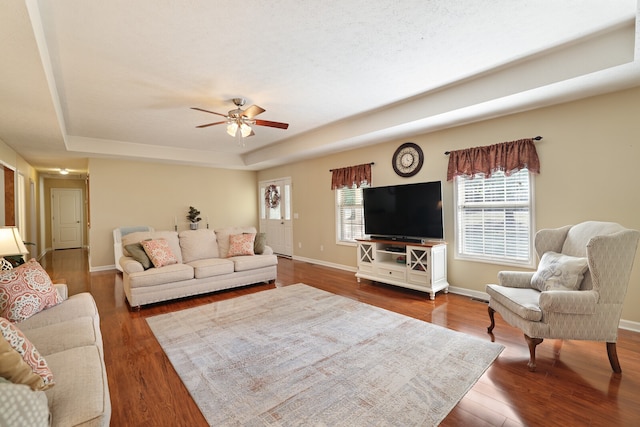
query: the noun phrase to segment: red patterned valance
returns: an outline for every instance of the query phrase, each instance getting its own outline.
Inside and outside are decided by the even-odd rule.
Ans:
[[[506,176],[525,168],[534,173],[540,173],[540,164],[533,138],[514,141],[501,143],[488,146],[476,147],[460,150],[450,151],[449,162],[447,176],[448,181],[459,175],[471,177],[477,174],[482,174],[486,177],[497,171],[503,171]]]
[[[336,169],[331,169],[332,177],[331,188],[332,190],[345,187],[351,188],[354,184],[358,187],[365,183],[370,184],[371,182],[371,163],[370,163]]]

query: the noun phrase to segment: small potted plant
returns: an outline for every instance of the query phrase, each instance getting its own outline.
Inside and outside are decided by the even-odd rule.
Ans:
[[[198,228],[198,223],[202,218],[199,216],[201,212],[192,206],[189,206],[189,211],[186,217],[189,220],[190,224],[190,229],[195,230]]]

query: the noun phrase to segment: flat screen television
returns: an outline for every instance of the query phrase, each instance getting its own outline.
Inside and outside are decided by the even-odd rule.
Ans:
[[[442,201],[442,185],[440,181],[422,183],[365,188],[363,190],[365,233],[373,238],[391,238],[395,240],[402,240],[411,241],[415,239],[444,239]]]

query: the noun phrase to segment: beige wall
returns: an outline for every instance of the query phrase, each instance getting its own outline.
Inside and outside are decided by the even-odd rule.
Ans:
[[[637,190],[637,165],[640,155],[640,88],[624,91],[459,127],[265,170],[258,173],[102,159],[90,159],[91,228],[90,233],[91,269],[114,266],[112,228],[119,226],[146,224],[159,229],[172,229],[174,216],[178,217],[180,230],[188,228],[185,217],[189,204],[195,206],[210,218],[211,228],[238,224],[257,225],[257,181],[286,177],[292,177],[293,211],[299,215],[294,221],[294,256],[354,268],[356,263],[355,248],[335,244],[334,192],[330,190],[330,169],[373,161],[373,185],[385,185],[446,179],[447,158],[445,151],[540,135],[545,138],[537,144],[542,171],[535,179],[535,214],[536,228],[556,227],[592,219],[618,222],[629,228],[640,229],[640,194]],[[459,261],[454,258],[452,185],[444,182],[445,236],[449,244],[449,279],[452,286],[482,292],[486,283],[494,282],[498,271],[508,267],[497,265]],[[391,156],[399,144],[407,141],[417,142],[425,153],[425,164],[417,177],[402,179],[393,174]],[[636,259],[622,316],[627,321],[640,322],[640,252]],[[0,160],[27,169],[26,176],[35,175],[29,166],[4,144],[0,142]]]
[[[207,216],[212,229],[231,225],[248,226],[258,226],[257,183],[256,172],[169,165],[106,159],[89,159],[90,231],[90,265],[92,270],[115,266],[112,229],[123,226],[149,225],[158,230],[169,230],[174,228],[174,217],[178,218],[178,231],[189,229],[186,217],[189,206],[193,206],[201,211],[202,220],[200,226],[205,228]]]
[[[440,180],[444,181],[445,237],[449,245],[448,270],[449,282],[453,286],[484,293],[485,283],[495,282],[498,271],[511,267],[455,260],[454,256],[453,207],[453,188],[451,183],[445,182],[448,158],[445,151],[542,135],[544,139],[536,143],[541,162],[541,174],[535,177],[535,228],[552,228],[588,220],[614,221],[630,228],[640,229],[640,194],[637,190],[638,181],[637,173],[640,151],[640,88],[611,94],[481,122],[338,154],[261,171],[257,177],[261,181],[289,175],[292,179],[292,194],[293,212],[298,213],[299,219],[294,220],[294,256],[352,267],[356,265],[355,248],[335,244],[334,192],[330,189],[330,169],[373,161],[373,185],[383,185]],[[419,174],[409,179],[396,177],[391,166],[391,157],[396,148],[405,141],[418,142],[425,154],[425,163]],[[626,320],[640,322],[640,251],[637,256],[622,316]]]

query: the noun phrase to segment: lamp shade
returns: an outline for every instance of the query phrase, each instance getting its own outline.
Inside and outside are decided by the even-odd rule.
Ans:
[[[0,227],[0,256],[11,255],[24,255],[29,253],[29,252],[24,244],[17,227]]]

